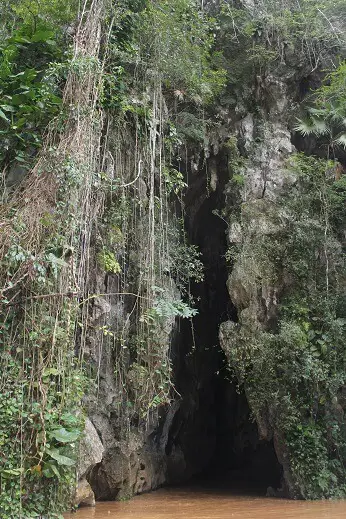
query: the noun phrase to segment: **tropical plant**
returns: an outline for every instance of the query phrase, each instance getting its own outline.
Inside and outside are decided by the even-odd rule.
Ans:
[[[336,146],[346,147],[346,63],[344,62],[333,72],[327,75],[324,80],[323,85],[313,94],[314,106],[307,108],[307,116],[303,119],[298,119],[298,122],[294,129],[304,136],[313,135],[318,138],[325,137],[328,145],[331,149]]]

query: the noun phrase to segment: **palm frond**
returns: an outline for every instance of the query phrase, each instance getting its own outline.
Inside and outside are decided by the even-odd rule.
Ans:
[[[294,130],[301,134],[304,137],[310,135],[320,136],[325,135],[330,133],[330,129],[328,125],[325,120],[315,117],[311,117],[304,119],[297,119],[298,123],[294,128]]]
[[[337,145],[344,146],[342,147],[346,148],[346,133],[340,133],[334,140],[334,141]]]
[[[308,107],[308,112],[311,117],[315,116],[318,117],[325,117],[326,113],[325,109],[319,108],[310,107],[309,109]]]
[[[304,137],[305,137],[314,133],[314,128],[310,120],[306,119],[306,120],[301,119],[297,119],[298,123],[294,126],[294,130],[299,133]]]
[[[346,121],[345,115],[345,111],[343,110],[336,110],[330,113],[330,120],[340,125],[345,125]]]

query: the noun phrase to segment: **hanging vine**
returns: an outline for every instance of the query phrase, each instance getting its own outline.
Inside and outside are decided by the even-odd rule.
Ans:
[[[103,352],[110,347],[114,363],[112,369],[117,391],[116,407],[123,418],[125,432],[134,423],[145,426],[174,395],[170,363],[170,337],[176,318],[188,318],[196,314],[188,297],[184,302],[189,277],[202,278],[202,267],[197,250],[186,245],[179,206],[185,184],[182,173],[172,163],[180,141],[174,138],[174,119],[180,103],[196,113],[202,110],[199,106],[223,85],[224,77],[209,61],[210,38],[206,52],[203,34],[209,38],[210,25],[206,18],[194,12],[195,4],[187,0],[180,1],[176,15],[169,3],[139,2],[129,5],[125,1],[115,5],[105,0],[93,0],[82,3],[73,37],[73,49],[67,63],[55,64],[49,71],[64,84],[58,114],[50,123],[34,155],[26,164],[28,171],[19,185],[8,191],[5,180],[4,203],[0,210],[0,277],[1,281],[0,380],[0,415],[3,427],[0,433],[0,509],[2,518],[55,516],[71,506],[75,490],[78,445],[84,426],[81,402],[87,388],[94,387],[97,398]],[[167,66],[172,37],[177,29],[171,15],[188,30],[177,41],[182,57],[178,74],[170,78]],[[95,319],[96,308],[103,301],[125,309],[121,317]],[[192,62],[186,60],[192,48],[197,59],[193,79],[189,79]],[[104,278],[105,289],[100,294],[94,272]],[[188,253],[190,269],[176,264]],[[198,30],[198,43],[191,44],[191,32]],[[172,89],[186,92],[179,103]],[[143,28],[138,35],[134,29],[140,17]],[[4,170],[5,179],[12,163],[8,162]],[[156,36],[150,41],[153,22]],[[164,48],[159,37],[167,35]],[[21,156],[11,156],[10,161],[19,161]]]
[[[56,120],[50,126],[39,159],[24,181],[1,210],[1,311],[2,315],[1,338],[1,416],[3,426],[0,435],[1,462],[0,475],[1,492],[0,503],[1,516],[5,518],[39,516],[47,511],[57,512],[65,510],[72,501],[74,489],[76,454],[76,443],[83,429],[83,417],[78,411],[84,387],[83,369],[74,351],[80,297],[84,290],[88,267],[91,230],[101,204],[101,198],[92,189],[99,171],[102,116],[98,103],[103,64],[99,61],[102,19],[104,6],[103,0],[94,0],[90,5],[84,4],[74,40],[74,47],[63,96],[63,130]]]

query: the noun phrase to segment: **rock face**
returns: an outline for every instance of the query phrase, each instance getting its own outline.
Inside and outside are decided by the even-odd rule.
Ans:
[[[163,484],[166,480],[165,468],[162,462],[163,453],[158,450],[149,449],[148,445],[143,445],[143,435],[139,435],[130,434],[130,438],[121,442],[117,442],[117,445],[107,450],[101,465],[95,468],[89,476],[98,499],[125,499],[137,494],[156,488]]]
[[[77,471],[79,476],[79,478],[83,478],[95,465],[101,462],[103,456],[104,448],[97,432],[94,426],[88,417],[86,420],[84,434],[80,443],[80,450],[78,467]]]
[[[132,298],[120,298],[115,295],[123,291],[119,275],[103,274],[98,266],[94,265],[94,276],[91,280],[91,294],[110,293],[94,299],[90,319],[94,331],[90,335],[86,349],[86,355],[97,369],[98,383],[97,395],[89,395],[86,403],[90,419],[87,423],[87,433],[81,453],[80,475],[89,481],[97,499],[105,500],[126,498],[158,487],[166,483],[181,483],[206,468],[218,449],[216,407],[218,403],[215,375],[223,366],[222,354],[217,352],[219,322],[236,317],[234,307],[238,310],[239,324],[231,321],[222,323],[220,331],[220,343],[228,359],[239,329],[247,321],[252,328],[265,329],[275,326],[277,301],[282,285],[264,279],[259,287],[256,279],[256,267],[245,254],[234,265],[226,286],[227,272],[224,258],[226,245],[224,221],[214,213],[234,206],[234,184],[228,183],[229,169],[224,143],[230,138],[236,136],[238,146],[247,162],[240,171],[245,179],[241,202],[241,219],[233,219],[228,228],[228,241],[245,249],[251,246],[251,239],[257,235],[271,235],[281,224],[281,216],[276,209],[275,200],[296,181],[285,171],[284,162],[293,149],[286,124],[289,102],[286,83],[267,77],[265,86],[272,105],[256,115],[224,112],[225,123],[217,136],[213,136],[207,156],[207,167],[200,166],[205,159],[195,156],[191,185],[186,196],[186,207],[190,238],[203,252],[206,271],[206,281],[194,294],[199,303],[200,317],[194,322],[196,337],[191,336],[190,328],[180,332],[180,339],[174,331],[174,318],[161,332],[161,342],[167,348],[171,345],[175,381],[178,393],[171,405],[163,408],[162,412],[152,414],[144,427],[138,427],[128,406],[129,398],[115,372],[116,358],[119,353],[108,337],[121,333],[124,337],[131,332]],[[235,449],[255,449],[259,440],[274,441],[278,457],[285,471],[284,481],[289,485],[290,475],[285,463],[285,452],[271,425],[268,411],[257,416],[259,436],[250,427],[248,445],[242,445],[242,431],[228,419],[232,448],[225,445],[233,458]],[[127,373],[127,381],[134,386],[143,382],[131,367]],[[121,354],[124,362],[130,364],[130,353],[126,349]],[[229,384],[230,402],[237,400]],[[242,406],[241,416],[245,416],[249,411]],[[226,417],[228,412],[226,408],[221,411]],[[236,402],[231,411],[236,412]]]
[[[75,506],[95,506],[95,495],[89,483],[86,478],[87,478],[92,468],[101,462],[103,456],[104,448],[96,430],[89,418],[86,417],[85,428],[80,444],[78,464],[77,470],[78,480],[75,499]]]
[[[93,491],[90,485],[87,481],[86,479],[83,479],[78,482],[75,500],[75,505],[78,506],[85,506],[94,507],[95,505],[95,496]]]
[[[165,442],[157,431],[160,420],[158,412],[151,413],[146,421],[139,428],[138,417],[135,417],[129,400],[134,397],[128,395],[116,369],[115,351],[112,342],[113,336],[121,330],[125,338],[131,327],[128,310],[129,302],[120,299],[115,295],[120,291],[119,276],[107,274],[107,290],[113,295],[95,299],[92,320],[95,331],[90,336],[87,352],[93,365],[98,367],[98,387],[97,394],[90,394],[86,402],[90,419],[87,423],[89,432],[82,447],[81,472],[85,474],[95,493],[96,499],[101,500],[126,499],[136,494],[157,488],[167,481],[167,457],[165,451]],[[128,350],[122,352],[124,364],[127,368],[126,377],[127,388],[140,391],[141,385],[147,383],[136,366],[131,365]],[[169,348],[174,319],[170,319],[158,333],[157,338],[165,348]],[[96,267],[97,274],[93,280],[95,293],[103,292],[105,280],[100,270]],[[110,331],[106,338],[103,332],[105,328]],[[174,286],[171,290],[176,294]]]
[[[285,287],[285,279],[272,279],[269,267],[267,275],[263,275],[263,266],[258,264],[252,252],[255,243],[263,238],[275,235],[285,223],[285,215],[278,210],[277,200],[287,192],[296,182],[295,176],[287,170],[285,162],[291,153],[295,151],[291,143],[291,136],[286,124],[289,118],[290,98],[286,81],[271,77],[267,77],[263,86],[266,92],[265,97],[270,100],[270,106],[258,111],[255,117],[249,114],[237,123],[238,140],[247,159],[242,171],[245,180],[240,197],[240,209],[238,220],[231,222],[228,236],[230,245],[239,246],[242,251],[233,267],[227,283],[230,296],[238,311],[239,322],[223,322],[220,327],[220,343],[231,365],[237,370],[237,350],[240,340],[240,333],[249,333],[248,341],[260,331],[275,330],[277,322],[277,307],[279,298]],[[283,486],[290,497],[296,497],[296,490],[293,482],[284,444],[272,425],[270,404],[267,408],[256,414],[256,419],[260,438],[267,441],[273,440],[278,459],[283,468]],[[227,189],[230,197],[234,185],[230,184]]]
[[[180,483],[212,466],[215,453],[228,459],[233,468],[259,451],[258,459],[262,457],[261,445],[265,443],[280,465],[281,488],[277,491],[269,487],[268,492],[296,498],[302,497],[295,480],[286,443],[275,422],[275,407],[269,399],[260,407],[255,406],[246,387],[242,399],[238,398],[235,383],[216,380],[220,372],[231,366],[240,383],[245,381],[239,356],[251,364],[251,347],[257,348],[257,337],[268,332],[274,335],[278,329],[278,304],[292,281],[284,268],[273,274],[271,264],[275,250],[262,253],[260,265],[254,249],[271,240],[287,227],[290,215],[278,202],[297,185],[297,177],[287,167],[287,160],[295,151],[288,126],[297,82],[294,70],[287,69],[285,76],[266,75],[255,78],[255,86],[244,86],[244,92],[238,94],[237,104],[224,105],[218,110],[219,125],[205,149],[191,150],[184,166],[189,173],[190,186],[185,197],[186,224],[190,240],[202,250],[206,273],[205,282],[191,289],[200,313],[194,320],[193,327],[187,328],[181,323],[179,331],[174,318],[167,321],[155,338],[161,345],[160,356],[169,356],[172,363],[176,392],[170,405],[160,404],[157,410],[140,416],[132,411],[133,402],[147,386],[147,374],[142,365],[137,364],[126,340],[133,332],[134,322],[146,317],[138,314],[136,296],[125,283],[119,274],[104,272],[97,264],[91,265],[90,293],[101,295],[93,299],[88,318],[93,331],[89,334],[85,354],[96,372],[97,392],[89,394],[86,402],[89,418],[82,447],[79,472],[81,479],[78,502],[93,503],[93,496],[85,479],[89,482],[97,500],[124,499],[169,483]],[[131,277],[136,279],[144,274],[136,266],[146,251],[144,240],[150,202],[146,183],[140,178],[140,185],[135,194],[141,208],[141,217],[135,232],[139,236],[136,250],[132,250],[127,257]],[[176,297],[180,297],[172,278],[167,274],[167,290]],[[228,272],[226,265],[227,245],[237,251],[235,262],[231,257]],[[227,424],[220,435],[217,422],[223,421]],[[252,427],[248,402],[257,424]],[[122,342],[111,341],[113,336],[121,336]],[[127,368],[123,371],[118,367],[120,362]],[[250,1],[245,4],[250,7],[255,4]],[[248,109],[250,96],[252,108]]]
[[[157,467],[153,467],[147,452],[147,431],[141,432],[130,424],[129,410],[117,404],[123,401],[124,396],[115,375],[115,367],[114,353],[111,342],[112,334],[127,326],[127,316],[125,303],[115,296],[97,298],[93,307],[93,315],[92,320],[95,331],[90,336],[87,353],[93,365],[98,367],[98,392],[90,394],[86,402],[90,418],[87,422],[88,433],[83,443],[81,451],[81,474],[86,476],[94,491],[97,500],[109,500],[127,498],[137,493],[157,487],[164,481]],[[104,292],[105,276],[95,267],[97,274],[93,280],[95,293]],[[119,278],[115,275],[107,275],[107,290],[112,293],[120,292],[119,287]],[[103,326],[110,330],[108,338],[104,336]]]

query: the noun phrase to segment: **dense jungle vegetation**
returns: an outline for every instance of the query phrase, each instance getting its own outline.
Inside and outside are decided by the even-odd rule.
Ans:
[[[287,124],[293,134],[314,144],[288,159],[286,169],[297,178],[295,185],[276,202],[277,232],[254,236],[245,229],[243,243],[229,246],[229,263],[243,269],[250,283],[286,284],[279,305],[279,318],[273,329],[259,330],[250,322],[240,322],[239,340],[227,352],[233,375],[244,386],[255,419],[270,405],[272,425],[286,446],[297,495],[309,499],[346,496],[346,435],[344,419],[346,373],[345,354],[346,324],[345,274],[346,174],[346,48],[344,23],[346,8],[345,0],[280,0],[203,2],[199,0],[2,0],[0,7],[0,367],[0,519],[56,517],[73,506],[79,441],[83,433],[86,412],[81,403],[98,389],[99,367],[88,358],[92,338],[114,353],[114,372],[122,415],[139,426],[176,398],[170,357],[169,338],[176,319],[192,319],[197,312],[189,287],[204,277],[199,249],[188,242],[184,222],[184,196],[188,183],[187,166],[194,157],[208,157],[212,139],[223,129],[222,110],[250,112],[260,117],[257,98],[251,94],[254,83],[260,92],[263,78],[295,70],[298,77],[313,77],[304,96],[291,106]],[[250,218],[241,195],[246,188],[246,157],[233,135],[225,144],[230,150],[229,174],[234,203],[221,217],[246,224]],[[132,307],[121,326],[114,327],[91,320],[92,307],[101,294],[96,288],[95,274],[108,278],[112,294]],[[253,145],[261,148],[261,135]]]

